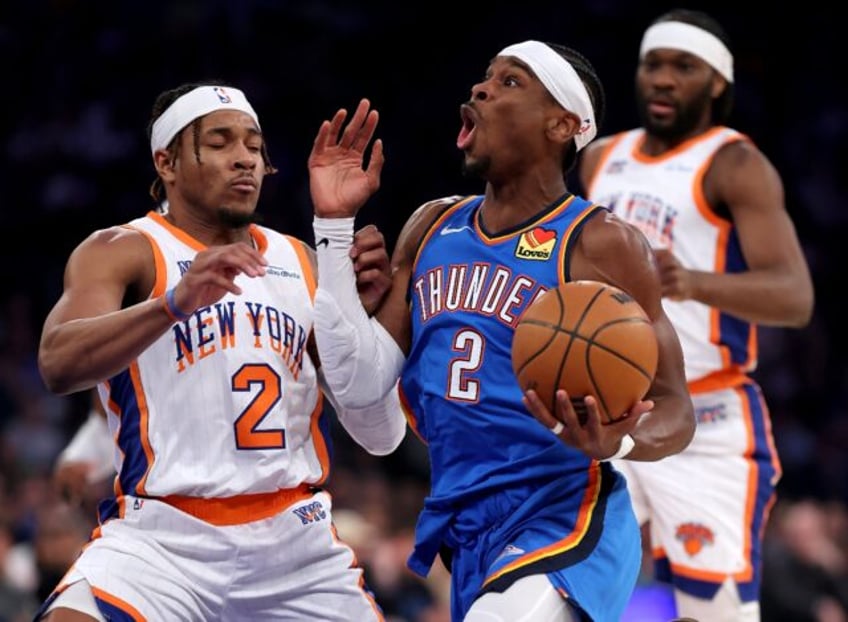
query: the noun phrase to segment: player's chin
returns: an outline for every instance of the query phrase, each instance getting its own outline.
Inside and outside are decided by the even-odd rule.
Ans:
[[[230,228],[239,228],[259,222],[259,218],[256,212],[256,201],[253,201],[248,204],[241,204],[229,201],[218,207],[218,217],[222,224]]]

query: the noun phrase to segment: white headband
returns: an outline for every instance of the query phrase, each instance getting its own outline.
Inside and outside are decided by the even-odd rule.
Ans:
[[[729,50],[719,38],[703,29],[686,23],[671,21],[655,23],[645,31],[641,44],[640,53],[640,59],[649,51],[660,48],[675,49],[690,53],[699,57],[710,65],[731,83],[733,82],[733,57]]]
[[[522,61],[531,69],[548,91],[563,108],[579,116],[581,122],[581,126],[574,138],[577,150],[581,149],[595,137],[597,130],[592,102],[586,87],[571,64],[558,53],[546,44],[536,41],[531,40],[508,46],[499,52],[498,56],[512,56]]]
[[[242,91],[233,87],[211,86],[201,86],[177,98],[159,117],[153,124],[151,134],[151,152],[167,147],[179,131],[196,119],[217,110],[237,110],[248,114],[259,126],[258,117]]]

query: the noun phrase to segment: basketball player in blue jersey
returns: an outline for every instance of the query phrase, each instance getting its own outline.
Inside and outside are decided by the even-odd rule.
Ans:
[[[40,368],[47,387],[62,395],[96,386],[116,445],[115,499],[100,508],[99,527],[37,616],[52,622],[120,620],[288,620],[381,621],[384,616],[366,586],[352,550],[338,540],[332,523],[331,498],[321,487],[330,472],[330,430],[323,412],[323,393],[333,400],[324,382],[313,334],[315,278],[314,251],[303,242],[256,224],[256,209],[264,176],[273,172],[256,112],[240,89],[207,83],[185,85],[164,93],[155,101],[149,133],[152,157],[158,176],[151,191],[161,208],[126,224],[94,232],[72,252],[65,270],[64,291],[45,321],[39,353]],[[406,420],[394,393],[369,412],[337,406],[338,419],[353,438],[372,454],[393,452],[405,434]],[[358,274],[359,302],[372,310],[390,286],[389,260],[380,232],[368,227],[359,233],[348,260]]]
[[[696,411],[697,430],[693,441],[683,452],[655,464],[620,463],[629,483],[639,521],[650,525],[650,539],[661,576],[671,575],[679,614],[710,622],[754,622],[758,620],[762,534],[781,471],[773,442],[768,412],[758,385],[749,376],[757,361],[756,325],[803,327],[811,318],[814,296],[808,267],[785,205],[781,177],[763,153],[745,136],[725,125],[731,110],[734,80],[733,61],[726,34],[716,21],[700,12],[676,10],[659,17],[644,33],[636,77],[636,100],[643,127],[600,139],[582,154],[579,174],[589,197],[610,207],[616,215],[640,228],[654,247],[662,278],[663,305],[682,342],[688,383]]]
[[[440,198],[419,207],[403,227],[393,256],[394,284],[373,319],[357,301],[354,273],[347,264],[355,214],[378,187],[383,160],[382,142],[373,139],[379,114],[363,99],[347,123],[344,109],[320,126],[309,162],[320,286],[316,295],[316,335],[334,394],[346,407],[367,408],[400,383],[401,399],[413,428],[428,446],[432,469],[431,489],[417,523],[416,544],[408,563],[413,571],[426,576],[438,554],[452,573],[452,620],[500,622],[580,621],[618,622],[634,587],[640,567],[641,539],[624,480],[609,462],[613,458],[653,461],[683,450],[694,432],[693,408],[686,389],[679,341],[662,309],[660,276],[644,235],[603,208],[569,192],[564,180],[579,151],[593,138],[605,104],[601,84],[587,60],[569,48],[529,40],[500,50],[460,111],[462,125],[457,142],[467,171],[486,181],[483,195]],[[511,339],[522,312],[540,293],[577,278],[599,280],[624,289],[646,309],[656,331],[660,352],[657,376],[645,400],[633,405],[620,422],[603,426],[593,398],[580,399],[576,408],[560,390],[555,413],[549,413],[532,390],[523,395],[511,368]]]

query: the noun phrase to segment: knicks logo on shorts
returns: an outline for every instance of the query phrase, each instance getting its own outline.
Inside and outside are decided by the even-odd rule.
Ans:
[[[556,232],[539,227],[537,227],[532,230],[521,235],[514,255],[519,258],[541,261],[549,260],[552,255],[556,244]]]
[[[321,502],[316,501],[294,509],[293,513],[298,516],[304,525],[311,523],[317,522],[327,517],[327,514]]]
[[[676,538],[683,543],[683,547],[690,557],[695,557],[705,546],[714,544],[714,534],[711,529],[703,525],[694,523],[684,523],[676,527]]]

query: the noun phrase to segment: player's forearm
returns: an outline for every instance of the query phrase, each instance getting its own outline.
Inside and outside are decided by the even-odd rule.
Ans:
[[[369,318],[363,307],[356,288],[356,279],[349,253],[353,238],[353,219],[316,219],[314,223],[318,264],[318,288],[315,298],[315,320],[314,331],[324,374],[328,385],[338,403],[344,408],[359,409],[378,404],[394,387],[401,370],[405,357],[395,341],[375,318]]]
[[[69,320],[47,328],[43,334],[39,350],[38,361],[42,377],[47,387],[56,394],[68,394],[93,387],[96,383],[111,377],[123,370],[174,323],[166,312],[161,299],[154,299],[98,317]]]
[[[381,401],[361,409],[344,407],[339,404],[328,387],[322,370],[319,374],[319,382],[323,391],[335,410],[339,421],[351,437],[370,454],[379,456],[391,454],[400,444],[406,433],[406,418],[401,407],[397,388],[390,391]]]
[[[811,282],[804,274],[795,274],[784,271],[758,271],[733,274],[723,274],[707,272],[693,272],[693,299],[750,322],[764,325],[798,327],[804,327],[811,318],[813,307],[813,290]]]
[[[684,450],[691,442],[695,429],[695,422],[691,400],[688,395],[670,395],[655,399],[655,407],[651,412],[644,415],[632,434],[635,444],[633,450],[625,457],[629,460],[640,461],[656,461]]]

